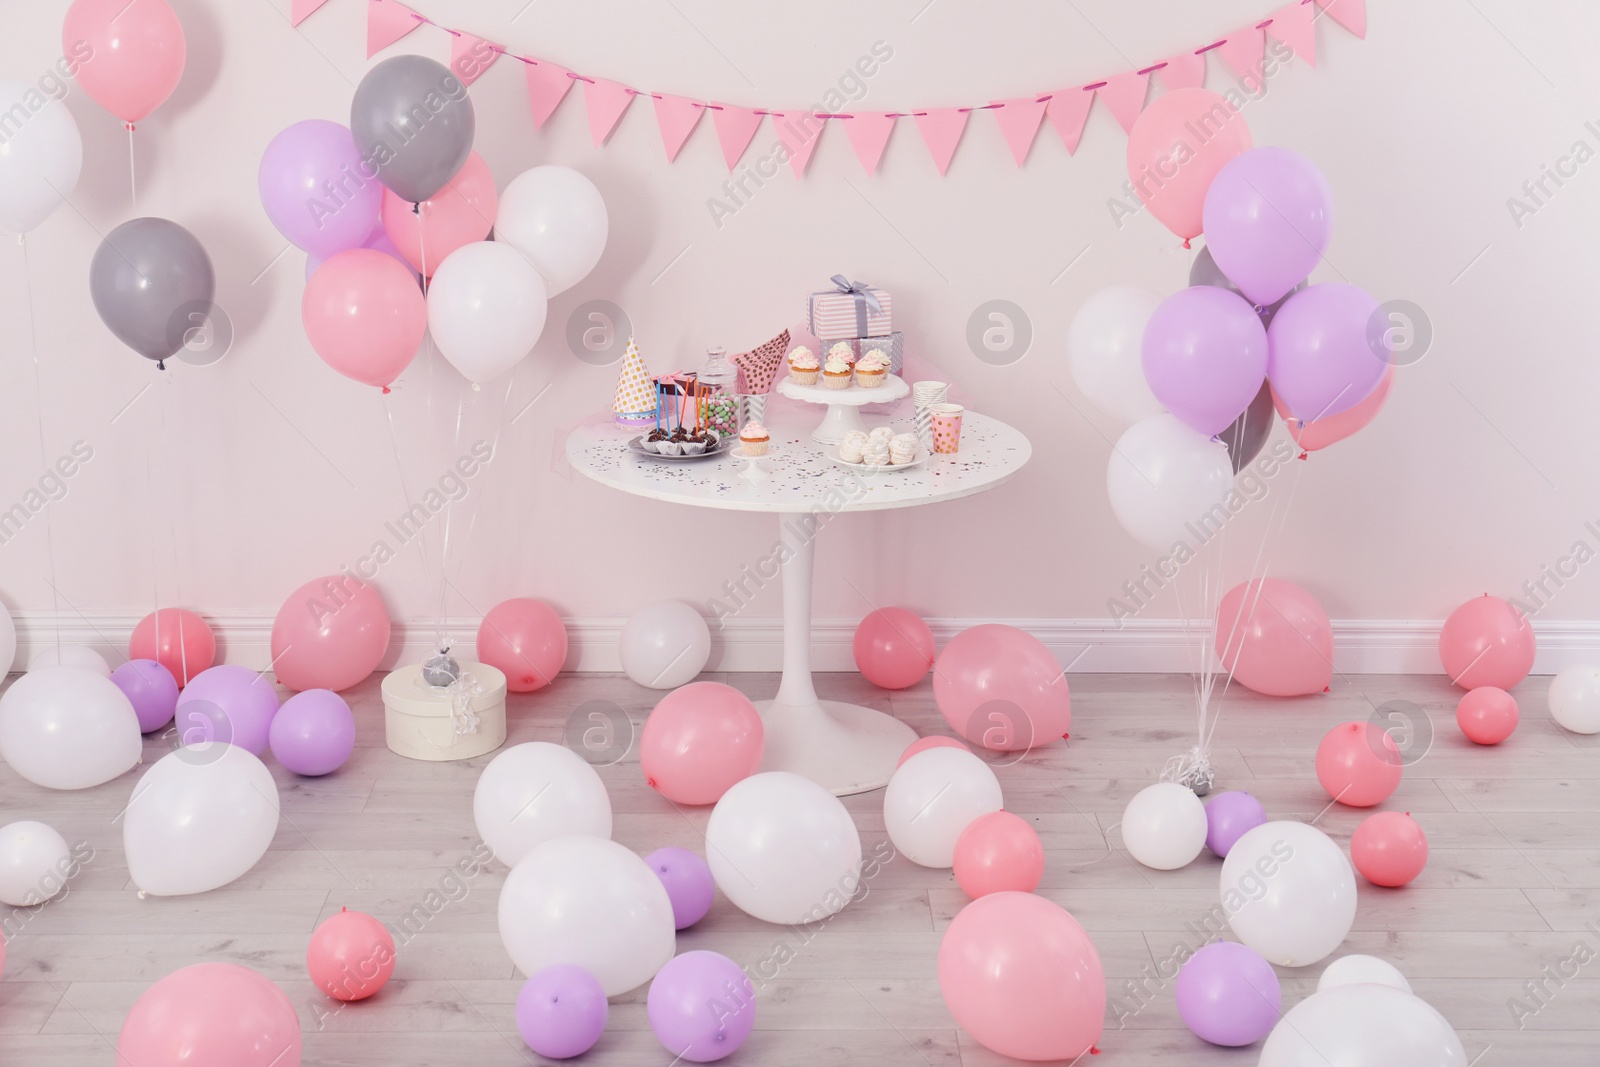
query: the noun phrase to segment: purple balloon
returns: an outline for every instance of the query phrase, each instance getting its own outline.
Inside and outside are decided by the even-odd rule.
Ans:
[[[1316,284],[1292,296],[1277,313],[1270,328],[1268,374],[1274,390],[1295,418],[1308,423],[1354,408],[1377,388],[1391,362],[1386,346],[1388,325],[1376,300],[1358,287],[1340,283]],[[1376,320],[1383,323],[1375,333],[1369,333],[1369,326]]]
[[[1205,844],[1216,856],[1225,857],[1240,837],[1247,831],[1268,821],[1262,803],[1250,793],[1242,791],[1227,791],[1212,796],[1205,805],[1208,827]]]
[[[662,967],[653,979],[646,999],[650,1026],[661,1044],[674,1056],[690,1062],[705,1063],[720,1060],[738,1050],[752,1029],[756,1009],[754,991],[749,977],[734,961],[718,953],[697,950],[679,954]]]
[[[111,679],[130,700],[138,717],[141,733],[149,733],[164,727],[173,720],[179,695],[179,685],[168,668],[154,660],[136,659],[122,665],[112,672]]]
[[[1232,1047],[1248,1045],[1265,1037],[1279,1020],[1282,996],[1279,980],[1270,963],[1259,954],[1239,943],[1218,941],[1202,948],[1183,964],[1175,982],[1175,996],[1181,1019],[1196,1035],[1213,1044]]]
[[[551,1059],[565,1059],[580,1055],[590,1050],[603,1034],[608,1017],[609,1005],[601,984],[589,971],[575,965],[559,964],[541,969],[529,978],[518,995],[515,1010],[516,1024],[523,1039],[533,1052]]]
[[[390,239],[380,219],[376,227],[360,247],[383,252],[401,263],[418,278],[420,285],[420,276]],[[306,260],[305,277],[308,282],[319,267],[325,262],[327,258],[308,253]]]
[[[1236,420],[1260,390],[1267,373],[1268,358],[1267,334],[1254,310],[1243,298],[1225,289],[1201,286],[1180,290],[1161,302],[1146,324],[1141,347],[1142,371],[1157,400],[1171,413],[1202,434],[1215,437]]]
[[[382,185],[363,163],[349,128],[327,120],[306,120],[289,126],[274,138],[263,154],[258,175],[259,194],[269,219],[289,241],[310,253],[324,258],[364,244],[378,220],[382,201]]]
[[[1203,222],[1207,245],[1217,266],[1253,304],[1264,306],[1277,302],[1310,274],[1327,248],[1332,226],[1332,200],[1330,187],[1321,172],[1304,156],[1282,147],[1255,148],[1234,158],[1217,173],[1204,199]]]
[[[352,754],[356,735],[355,720],[347,702],[335,692],[323,688],[301,691],[285,702],[271,721],[269,739],[272,753],[285,768],[298,775],[317,776],[328,774],[342,766]]]
[[[271,724],[281,705],[274,685],[256,671],[239,665],[220,665],[202,672],[191,679],[176,702],[176,717],[180,744],[189,745],[215,741],[237,745],[259,756],[267,751]]]
[[[695,924],[708,914],[714,898],[714,880],[708,865],[702,857],[689,850],[676,847],[667,847],[654,851],[645,857],[645,861],[657,875],[666,889],[673,908],[676,928],[682,930]]]

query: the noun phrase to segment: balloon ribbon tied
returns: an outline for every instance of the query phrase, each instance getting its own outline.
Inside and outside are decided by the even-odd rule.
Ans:
[[[476,734],[482,721],[472,707],[475,699],[484,692],[483,687],[470,672],[463,669],[454,682],[447,687],[450,695],[452,736],[457,739]]]
[[[1185,753],[1169,758],[1161,775],[1162,781],[1170,781],[1193,790],[1198,797],[1208,795],[1215,783],[1215,772],[1207,752],[1202,750],[1200,746],[1195,746]]]

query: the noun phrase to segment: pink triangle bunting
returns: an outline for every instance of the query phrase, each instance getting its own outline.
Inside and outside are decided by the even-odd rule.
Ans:
[[[534,61],[526,64],[527,82],[535,129],[540,128],[550,117],[569,91],[575,80],[570,72],[564,68],[544,61]]]
[[[732,172],[758,129],[762,116],[754,110],[718,102],[711,104],[713,111],[713,119],[717,134],[729,171]]]
[[[874,174],[895,126],[895,117],[892,113],[855,111],[850,113],[850,118],[839,120],[844,122],[846,132],[859,161],[868,175]]]
[[[1290,47],[1293,52],[1312,67],[1316,66],[1316,48],[1315,13],[1311,6],[1297,0],[1272,13],[1270,21],[1264,31]]]
[[[1158,73],[1168,91],[1183,88],[1203,88],[1205,76],[1205,55],[1187,52],[1167,58]]]
[[[602,79],[590,79],[585,82],[584,95],[588,110],[589,124],[595,147],[603,145],[632,101],[635,92],[622,84]]]
[[[1097,91],[1125,131],[1129,131],[1143,109],[1148,86],[1148,74],[1126,72],[1111,77]]]
[[[944,176],[963,133],[968,119],[968,111],[958,108],[930,109],[915,116],[916,123],[931,154],[940,175]]]
[[[1316,4],[1326,14],[1359,38],[1364,39],[1366,34],[1366,21],[1365,0],[1315,0]]]
[[[415,30],[423,21],[421,16],[396,0],[368,0],[367,55],[369,59]]]
[[[786,113],[770,112],[773,125],[787,153],[790,164],[797,177],[802,177],[812,155],[829,120],[815,117],[813,112],[800,111]]]
[[[1260,82],[1264,57],[1264,37],[1262,29],[1250,26],[1235,31],[1215,50],[1241,81]]]
[[[683,97],[662,94],[654,98],[655,111],[662,139],[669,163],[675,160],[676,156],[699,121],[705,109],[705,105],[698,101]]]
[[[457,30],[452,38],[450,68],[466,85],[471,86],[501,55],[499,46],[485,39]]]
[[[1048,103],[1047,113],[1070,154],[1076,153],[1094,96],[1092,92],[1075,87],[1054,92]]]
[[[327,3],[329,0],[293,0],[291,8],[291,26],[297,26]]]
[[[995,102],[993,112],[1016,162],[1019,167],[1023,165],[1031,149],[1049,101],[1038,97],[1028,97]]]

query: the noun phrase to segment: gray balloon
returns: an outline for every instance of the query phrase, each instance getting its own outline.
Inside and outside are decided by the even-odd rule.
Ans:
[[[182,349],[196,313],[208,314],[213,306],[215,279],[212,264],[202,244],[182,226],[160,217],[136,218],[117,227],[102,241],[91,262],[90,287],[93,303],[102,320],[122,342],[146,358],[160,363]]]
[[[1264,382],[1256,395],[1239,418],[1222,431],[1219,437],[1227,448],[1234,473],[1238,473],[1258,456],[1271,432],[1275,417],[1275,412],[1270,385]]]
[[[468,158],[475,135],[475,111],[462,81],[444,65],[422,56],[403,55],[384,60],[367,73],[353,94],[350,126],[364,164],[363,175],[375,174],[382,183],[406,201],[417,203],[432,196],[457,174]]]
[[[1222,288],[1244,297],[1239,289],[1226,276],[1216,264],[1208,248],[1202,248],[1193,261],[1189,275],[1189,287],[1206,286]],[[1307,286],[1307,281],[1303,280],[1279,301],[1267,307],[1255,306],[1264,328],[1269,326],[1277,312],[1289,298]]]

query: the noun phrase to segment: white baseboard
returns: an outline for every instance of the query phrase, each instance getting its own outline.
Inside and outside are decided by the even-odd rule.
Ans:
[[[940,646],[962,630],[982,622],[1001,622],[1021,628],[1039,637],[1065,667],[1080,673],[1188,673],[1196,668],[1198,632],[1187,632],[1178,620],[1127,620],[1120,626],[1106,619],[945,619],[928,620]],[[1410,620],[1335,620],[1335,669],[1346,674],[1419,674],[1442,673],[1436,649],[1441,622]],[[128,638],[140,616],[108,613],[60,615],[45,613],[19,613],[16,669],[23,669],[35,648],[59,641],[92,646],[115,665],[124,659]],[[774,671],[781,667],[782,625],[778,618],[731,618],[714,631],[709,671]],[[1578,663],[1600,663],[1600,621],[1534,621],[1539,647],[1534,674],[1551,674]],[[567,620],[571,648],[566,669],[581,672],[619,672],[617,645],[623,617],[580,617]],[[223,660],[263,669],[270,661],[271,616],[209,616]],[[854,671],[851,643],[857,619],[817,619],[812,626],[812,668],[821,671]],[[412,620],[398,624],[384,667],[420,661],[433,651],[435,628],[431,621]],[[451,619],[446,631],[461,645],[473,644],[478,619]]]

